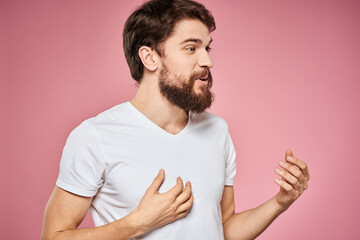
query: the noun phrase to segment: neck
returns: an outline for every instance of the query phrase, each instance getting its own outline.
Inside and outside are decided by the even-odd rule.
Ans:
[[[154,78],[155,81],[142,81],[140,85],[136,95],[130,102],[130,103],[149,119],[157,125],[166,131],[170,133],[175,135],[185,128],[188,121],[188,113],[178,107],[171,104],[165,97],[161,95],[158,85],[153,83],[158,83]]]

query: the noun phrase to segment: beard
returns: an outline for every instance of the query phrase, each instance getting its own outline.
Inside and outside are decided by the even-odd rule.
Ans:
[[[186,112],[191,111],[197,113],[203,112],[210,107],[214,99],[214,94],[209,90],[212,86],[212,77],[211,73],[209,69],[206,69],[193,73],[188,80],[184,77],[175,75],[171,76],[170,72],[164,63],[161,70],[159,80],[159,86],[161,94],[172,104],[182,109]],[[194,91],[195,80],[207,75],[208,75],[207,80],[208,84],[199,86],[199,94]]]

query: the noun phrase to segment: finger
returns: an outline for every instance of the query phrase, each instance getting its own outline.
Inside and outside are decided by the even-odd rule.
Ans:
[[[290,192],[294,190],[292,186],[288,183],[287,183],[284,181],[280,179],[275,178],[274,181],[277,185],[278,185],[283,189],[288,192]]]
[[[185,217],[186,215],[187,217],[188,212],[189,214],[190,209],[188,210],[183,212],[177,215],[175,220],[178,220]]]
[[[275,170],[276,174],[277,174],[282,177],[282,180],[286,180],[287,183],[291,184],[294,189],[298,189],[299,190],[301,189],[301,185],[298,179],[296,178],[288,172],[288,171],[277,168]]]
[[[279,162],[279,166],[280,166],[285,169],[298,180],[301,184],[305,184],[306,182],[306,181],[303,174],[301,170],[300,170],[296,167],[290,163],[281,161]]]
[[[153,192],[157,192],[162,184],[164,180],[165,176],[165,173],[163,169],[160,169],[159,173],[158,174],[155,178],[152,183],[148,189],[149,191]]]
[[[189,210],[192,206],[193,202],[193,195],[191,194],[189,199],[181,205],[178,208],[176,212],[178,213],[182,213]]]
[[[298,158],[292,156],[288,156],[286,160],[291,163],[297,166],[302,172],[307,182],[310,178],[310,177],[307,165],[306,163]]]
[[[285,162],[286,162],[287,157],[292,156],[293,156],[293,153],[291,149],[287,149],[285,152]]]
[[[285,152],[285,160],[286,160],[288,156],[293,156],[292,150],[291,149],[287,149]]]
[[[183,189],[183,182],[180,176],[179,178],[178,176],[176,185],[167,192],[165,193],[168,194],[169,194],[176,198],[182,191]]]
[[[177,197],[176,201],[176,205],[179,206],[188,200],[191,196],[191,184],[192,183],[188,182],[185,185],[185,187],[182,193]]]

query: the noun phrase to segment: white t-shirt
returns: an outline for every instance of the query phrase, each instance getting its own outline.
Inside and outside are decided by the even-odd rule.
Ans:
[[[213,114],[206,112],[200,114],[190,113],[186,127],[176,135],[172,135],[155,124],[139,111],[128,101],[85,121],[72,131],[66,142],[60,164],[60,171],[56,185],[65,190],[81,196],[94,197],[90,210],[96,227],[122,218],[135,209],[147,189],[151,184],[160,169],[165,169],[165,179],[158,192],[166,192],[176,184],[176,179],[179,175],[184,182],[191,181],[194,202],[189,214],[184,218],[140,236],[136,239],[168,239],[175,240],[194,239],[215,240],[224,239],[220,203],[222,196],[224,185],[232,185],[236,171],[235,152],[228,130],[226,122],[221,118]]]

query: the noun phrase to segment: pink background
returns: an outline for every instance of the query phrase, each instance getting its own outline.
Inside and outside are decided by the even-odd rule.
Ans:
[[[237,151],[236,202],[237,211],[254,207],[273,196],[278,190],[272,179],[276,176],[273,171],[279,160],[283,159],[285,148],[292,148],[296,156],[308,162],[311,175],[310,187],[290,209],[276,220],[258,239],[360,239],[359,218],[360,211],[359,174],[360,134],[360,2],[355,0],[322,1],[318,0],[292,1],[285,0],[261,1],[204,1],[207,7],[211,10],[217,21],[217,29],[213,34],[214,41],[212,55],[215,65],[213,69],[216,102],[210,110],[226,119]],[[0,47],[1,81],[0,93],[1,115],[0,122],[1,152],[0,181],[1,191],[0,206],[1,210],[0,230],[2,239],[39,239],[44,209],[57,177],[59,161],[65,141],[71,130],[84,120],[133,97],[137,89],[129,73],[122,49],[122,29],[127,16],[141,1],[64,0],[40,1],[1,0],[0,5]],[[82,226],[92,226],[88,216]]]

